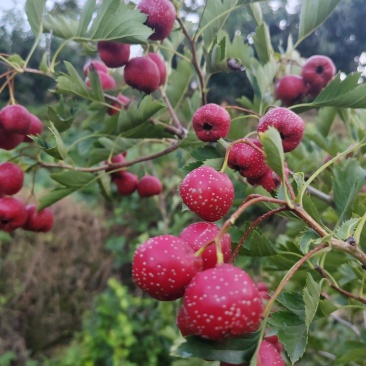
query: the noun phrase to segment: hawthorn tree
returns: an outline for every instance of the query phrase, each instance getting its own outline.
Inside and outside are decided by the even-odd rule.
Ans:
[[[364,187],[366,172],[364,167],[366,88],[359,73],[345,74],[336,70],[330,59],[319,54],[305,61],[296,48],[326,20],[341,0],[318,1],[302,0],[298,33],[289,37],[286,49],[275,53],[268,27],[263,17],[260,2],[247,0],[209,0],[199,11],[198,24],[183,19],[183,1],[144,0],[138,3],[107,0],[99,4],[89,0],[77,17],[45,14],[45,0],[27,0],[26,13],[36,40],[28,56],[0,54],[0,61],[6,66],[0,90],[9,90],[10,101],[0,112],[0,147],[10,152],[8,160],[19,163],[35,185],[39,169],[46,169],[55,187],[39,198],[33,191],[31,199],[37,202],[38,213],[32,205],[33,228],[52,204],[75,192],[97,185],[105,199],[112,200],[117,193],[128,195],[137,191],[142,198],[160,194],[166,183],[147,174],[142,178],[130,171],[137,166],[164,156],[176,161],[177,194],[184,210],[191,210],[195,227],[187,226],[182,233],[166,230],[140,244],[133,261],[133,277],[137,285],[158,300],[171,301],[182,298],[177,324],[184,338],[172,351],[173,355],[220,361],[221,365],[265,365],[295,363],[303,357],[315,364],[363,364],[366,357],[364,321],[366,299],[364,295],[366,261],[365,244],[366,199]],[[17,76],[24,72],[53,80],[57,104],[48,106],[47,117],[40,122],[17,103]],[[207,103],[207,86],[212,74],[246,73],[254,94],[252,99],[243,96],[233,105]],[[30,215],[16,198],[0,197],[1,229],[9,232],[22,227],[27,230]],[[232,39],[225,31],[225,24],[231,15],[243,8],[256,20],[257,26],[250,45],[239,31]],[[68,61],[58,57],[67,44],[81,48],[87,57],[83,75]],[[27,67],[39,42],[45,42],[44,55],[38,69]],[[345,342],[330,325],[329,318],[355,333],[355,338]],[[55,52],[49,52],[54,37],[64,40]],[[130,44],[142,46],[139,55],[130,55]]]

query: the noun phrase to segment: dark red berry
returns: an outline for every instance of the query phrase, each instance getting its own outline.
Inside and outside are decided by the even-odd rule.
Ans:
[[[187,241],[194,250],[196,252],[204,245],[216,237],[220,230],[218,226],[213,223],[209,222],[199,222],[188,225],[180,234],[179,237]],[[212,242],[205,250],[202,255],[203,265],[203,270],[215,267],[217,263],[216,245]],[[231,238],[229,234],[224,234],[220,242],[223,255],[224,262],[228,262],[231,256],[232,251],[231,244]]]
[[[213,168],[208,166],[203,166],[189,172],[180,184],[180,194],[183,201],[190,210],[194,212],[203,219],[210,222],[218,220],[224,216],[228,212],[232,205],[234,198],[234,188],[232,182],[226,174],[217,171]]]
[[[226,137],[229,131],[230,127],[231,120],[230,115],[227,110],[218,105],[213,103],[209,103],[201,107],[194,113],[192,121],[195,132],[197,136],[201,141],[208,142],[214,142],[222,138]]]
[[[286,108],[281,107],[277,107],[270,110],[263,116],[260,119],[257,128],[258,133],[265,132],[269,126],[272,126],[278,130],[281,136],[284,152],[289,152],[295,149],[299,144],[303,136],[304,130],[304,122],[301,117],[296,114],[290,110]]]
[[[174,300],[180,298],[183,294],[187,285],[202,267],[202,262],[201,258],[195,256],[193,249],[183,239],[170,235],[161,235],[149,239],[140,246],[139,246],[134,255],[132,272],[133,278],[136,284],[151,296],[159,300]]]

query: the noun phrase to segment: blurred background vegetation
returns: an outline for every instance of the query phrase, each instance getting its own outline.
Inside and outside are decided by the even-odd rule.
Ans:
[[[159,303],[146,297],[131,281],[131,259],[136,246],[151,236],[166,232],[178,234],[189,222],[191,215],[187,212],[181,213],[176,188],[184,173],[176,170],[180,155],[162,157],[155,163],[131,169],[140,175],[146,171],[158,175],[164,183],[164,193],[158,197],[142,200],[135,194],[129,197],[117,197],[111,202],[105,202],[98,192],[96,187],[55,204],[55,226],[50,234],[36,235],[23,231],[10,234],[0,233],[0,366],[83,366],[142,366],[198,366],[210,363],[197,360],[178,360],[169,356],[170,347],[180,340],[179,332],[175,326],[176,303]],[[311,36],[302,43],[299,50],[304,58],[318,53],[331,57],[338,69],[346,73],[366,70],[366,40],[363,23],[366,16],[365,0],[344,0],[326,22]],[[300,1],[274,0],[262,3],[266,20],[276,49],[286,49],[289,34],[296,33]],[[24,12],[12,10],[2,13],[0,21],[0,52],[26,57],[32,45],[31,35],[26,25]],[[53,80],[33,74],[24,74],[16,77],[16,100],[41,116],[47,105],[54,103]],[[232,102],[243,93],[250,97],[252,92],[244,72],[236,73],[218,73],[211,79],[209,97],[212,102]],[[249,13],[238,11],[231,16],[227,29],[231,36],[240,32],[249,44],[256,25]],[[67,59],[81,72],[86,59],[79,47],[71,44],[62,51],[61,59]],[[56,50],[61,41],[56,38],[45,38],[28,67],[38,68],[45,49]],[[76,14],[83,3],[69,0],[55,2],[53,12]],[[194,21],[202,10],[202,1],[186,1],[185,17]],[[6,90],[0,96],[0,105],[7,103],[8,95]],[[49,184],[41,179],[39,190]],[[6,152],[1,152],[0,158],[7,159]],[[239,196],[245,194],[242,188],[237,190]],[[4,68],[0,63],[0,74]],[[328,337],[325,328],[324,339]]]

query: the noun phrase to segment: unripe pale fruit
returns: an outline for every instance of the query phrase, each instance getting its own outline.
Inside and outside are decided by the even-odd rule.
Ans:
[[[33,142],[33,141],[30,137],[26,136],[29,135],[36,136],[41,134],[43,130],[43,124],[41,120],[36,116],[34,114],[30,114],[30,118],[31,122],[29,130],[27,134],[27,135],[24,136],[24,142]]]
[[[281,78],[277,83],[275,92],[277,98],[281,100],[284,105],[288,107],[293,105],[300,101],[304,96],[306,92],[306,87],[302,78],[302,77],[295,75],[286,75]]]
[[[203,246],[211,240],[219,233],[220,229],[218,226],[213,223],[209,222],[198,222],[189,225],[180,233],[179,237],[185,240],[194,250],[196,252]],[[203,270],[215,267],[217,263],[217,259],[216,248],[215,243],[211,243],[205,250],[202,255],[203,266]],[[228,262],[231,256],[232,251],[231,244],[231,239],[230,234],[226,233],[222,238],[220,242],[223,255],[224,262]]]
[[[97,72],[99,72],[109,73],[109,70],[107,66],[102,62],[98,60],[91,60],[85,64],[83,68],[84,74],[86,76],[88,75],[90,67],[91,67],[92,64],[94,68]]]
[[[7,195],[13,195],[19,192],[23,186],[24,177],[24,173],[22,169],[18,165],[11,162],[7,162],[0,164],[0,194]]]
[[[22,226],[23,230],[38,232],[47,232],[51,230],[54,222],[54,216],[52,210],[48,207],[38,212],[35,205],[26,205],[27,215],[27,220]]]
[[[31,122],[30,115],[29,111],[24,107],[20,105],[10,105],[3,108],[0,112],[0,126],[10,133],[16,134],[20,134],[24,135],[28,133],[30,126]]]
[[[164,61],[158,54],[154,53],[150,53],[146,56],[149,58],[156,64],[159,70],[160,77],[159,86],[160,86],[165,84],[167,72],[165,63]]]
[[[250,179],[257,179],[263,175],[267,171],[268,167],[265,161],[264,154],[256,149],[250,145],[246,143],[238,143],[233,145],[229,153],[228,160],[228,166],[233,169],[237,171],[242,175]],[[256,139],[248,139],[247,140],[262,150],[263,149],[262,145],[260,141]]]
[[[117,109],[112,108],[108,108],[108,109],[107,113],[110,115],[114,115],[118,113],[122,109],[128,109],[129,103],[130,103],[130,99],[124,95],[123,94],[119,94],[118,96],[117,94],[117,98],[120,102],[121,103],[116,102],[116,101],[111,104]]]
[[[289,152],[295,149],[299,144],[303,136],[304,130],[304,122],[301,117],[296,114],[290,110],[286,108],[281,107],[277,107],[270,110],[263,116],[260,119],[257,128],[257,133],[264,132],[267,130],[269,126],[272,126],[278,130],[280,134],[282,139],[282,143],[284,152]]]
[[[154,30],[154,33],[148,39],[155,40],[162,40],[169,36],[173,28],[176,16],[176,11],[172,3],[168,0],[141,0],[137,6],[139,10],[147,15],[146,25]]]
[[[150,197],[155,195],[159,195],[162,191],[163,187],[161,182],[159,178],[154,176],[148,175],[144,175],[138,183],[137,187],[137,191],[140,197]]]
[[[116,88],[116,83],[114,79],[110,74],[99,71],[97,73],[99,77],[101,84],[103,90],[111,90]],[[88,76],[85,80],[86,84],[88,88],[91,88],[91,84]]]
[[[138,179],[137,175],[134,174],[127,171],[121,171],[117,173],[119,174],[112,177],[115,184],[117,188],[118,193],[123,196],[127,196],[130,195],[137,189]]]
[[[0,128],[0,148],[7,150],[11,150],[15,148],[21,143],[25,140],[24,139],[25,135],[21,134],[17,134],[11,133],[2,128]]]
[[[179,188],[181,198],[190,210],[194,212],[204,220],[212,222],[220,219],[228,212],[232,205],[234,198],[234,188],[232,182],[226,174],[218,172],[214,168],[207,166],[203,166],[189,172],[181,183]]]
[[[1,198],[0,199],[0,230],[7,231],[5,232],[10,232],[22,226],[26,222],[27,218],[27,212],[24,203],[20,200],[14,197],[6,196]]]
[[[111,68],[115,68],[123,66],[128,62],[130,55],[130,45],[117,42],[109,41],[99,41],[97,46],[100,58],[104,62],[107,67]]]
[[[197,273],[187,287],[183,299],[183,303],[193,334],[209,339],[216,340],[238,336],[256,331],[260,325],[262,313],[262,301],[259,295],[256,285],[247,273],[239,268],[229,264],[224,263],[213,268]]]
[[[153,92],[159,88],[160,79],[160,75],[158,67],[154,61],[147,57],[137,57],[132,59],[126,64],[124,72],[124,79],[127,85],[131,86],[131,87],[149,94]]]
[[[197,136],[201,141],[208,142],[214,142],[222,138],[226,137],[229,131],[230,127],[231,120],[230,115],[225,109],[218,105],[213,103],[209,103],[201,107],[194,113],[192,121],[195,132]]]
[[[308,93],[313,96],[317,96],[324,87],[331,81],[334,76],[336,72],[336,68],[334,64],[330,58],[326,56],[320,55],[314,55],[307,60],[303,66],[301,75],[304,81],[308,88]]]
[[[137,248],[133,258],[132,271],[133,278],[136,284],[154,298],[160,300],[174,300],[180,298],[183,294],[187,285],[202,267],[202,262],[201,258],[195,256],[193,249],[183,239],[170,235],[161,235],[149,239]]]

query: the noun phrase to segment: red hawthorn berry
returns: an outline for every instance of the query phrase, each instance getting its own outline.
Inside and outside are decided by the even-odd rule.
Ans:
[[[0,128],[0,148],[7,150],[11,150],[15,148],[21,143],[25,140],[24,139],[25,135],[12,133],[9,132],[3,128]]]
[[[3,108],[0,112],[0,126],[8,132],[14,134],[18,134],[23,135],[27,134],[30,128],[31,120],[30,116],[31,116],[30,112],[24,107],[20,105],[10,105]]]
[[[117,176],[117,171],[116,174],[112,178],[117,188],[118,193],[123,196],[127,196],[132,194],[137,188],[138,182],[138,176],[130,172],[123,170],[124,171],[119,171]]]
[[[124,44],[119,42],[107,41],[100,41],[97,43],[97,47],[100,57],[107,67],[113,68],[117,68],[123,66],[128,62],[130,55],[130,44]]]
[[[118,110],[115,109],[110,107],[109,109],[108,107],[107,113],[110,115],[114,115],[118,113],[119,113],[120,110],[125,109],[127,110],[131,100],[129,98],[122,94],[118,94],[117,98],[120,102],[121,103],[116,102],[116,101],[112,103],[113,107],[117,108]]]
[[[209,222],[198,222],[189,225],[180,233],[179,237],[185,240],[194,250],[196,252],[204,245],[214,238],[219,233],[220,229],[218,226],[213,223]],[[205,250],[202,255],[203,266],[203,270],[215,267],[217,263],[216,245],[212,242]],[[228,262],[231,256],[232,251],[231,244],[231,239],[230,234],[226,233],[221,240],[221,247],[223,255],[224,262]]]
[[[54,222],[54,216],[52,210],[48,207],[42,210],[38,211],[36,207],[34,204],[26,206],[27,214],[27,218],[26,222],[21,226],[25,230],[37,232],[47,232],[51,230]]]
[[[234,198],[234,188],[232,182],[226,174],[217,171],[213,168],[208,166],[203,166],[189,172],[181,183],[179,188],[181,198],[190,210],[194,212],[204,220],[212,222],[220,219],[228,212],[232,205]]]
[[[121,164],[125,163],[125,157],[124,153],[121,153],[116,155],[111,158],[111,164]],[[112,173],[111,174],[112,179],[116,178],[123,174],[126,171],[124,170],[120,170]],[[104,170],[107,172],[114,170],[114,168],[112,167],[108,167]],[[108,162],[107,160],[103,163],[108,164]]]
[[[155,195],[159,195],[162,192],[163,188],[162,184],[159,178],[154,176],[148,175],[144,175],[138,183],[137,187],[137,191],[140,197],[150,197]]]
[[[287,107],[291,106],[302,100],[305,94],[307,89],[301,76],[293,75],[287,75],[280,78],[276,84],[276,88],[275,92],[277,98],[281,100],[283,104]]]
[[[208,142],[214,142],[222,138],[226,137],[229,131],[231,122],[230,114],[222,107],[218,105],[213,103],[209,103],[201,107],[194,113],[192,121],[193,127],[197,136],[201,141]]]
[[[7,231],[5,232],[10,232],[22,226],[26,222],[27,218],[27,212],[24,203],[20,200],[14,197],[8,196],[0,198],[0,230]]]
[[[256,179],[247,179],[248,183],[255,186],[260,185],[266,190],[269,192],[271,192],[279,187],[281,183],[281,180],[279,176],[273,171],[269,168],[268,168],[266,172],[260,177]]]
[[[36,116],[34,114],[30,114],[30,118],[31,122],[29,130],[27,134],[26,136],[25,134],[23,141],[26,142],[33,142],[33,140],[27,135],[31,135],[36,136],[41,134],[43,130],[43,124],[41,120]]]
[[[133,88],[143,92],[149,94],[155,91],[159,88],[160,78],[160,74],[159,69],[156,63],[149,57],[135,57],[130,60],[126,65],[124,71],[124,79],[127,85],[131,86]]]
[[[24,173],[22,169],[18,165],[11,162],[7,162],[0,164],[0,193],[4,195],[13,195],[19,192],[23,186],[24,178]]]
[[[140,288],[149,293],[150,296],[156,299],[164,301],[177,299],[183,296],[186,286],[202,267],[202,262],[201,258],[195,256],[193,249],[183,239],[170,235],[161,235],[149,239],[138,247],[134,255],[132,267],[132,275],[135,282]]]
[[[232,265],[224,263],[213,268],[197,273],[192,280],[186,289],[183,299],[183,303],[193,334],[213,340],[218,340],[231,337],[234,337],[254,332],[259,328],[262,314],[262,302],[257,288],[254,282],[246,272]]]
[[[238,171],[243,176],[252,179],[256,179],[260,177],[267,171],[268,167],[266,164],[265,159],[263,153],[257,150],[248,144],[244,143],[236,143],[231,149],[229,153],[228,160],[228,166],[233,169]],[[252,143],[262,149],[262,145],[260,141],[255,139],[247,139]]]
[[[189,336],[189,335],[193,334],[192,330],[191,329],[189,320],[187,317],[186,311],[184,307],[182,305],[179,310],[176,318],[176,322],[177,326],[181,333],[183,337]]]
[[[282,343],[279,340],[278,336],[277,335],[274,335],[270,336],[265,336],[264,340],[274,345],[277,350],[279,353],[283,351],[284,347]]]
[[[312,96],[317,96],[324,87],[331,81],[334,76],[336,72],[336,68],[334,64],[330,58],[326,56],[320,55],[314,55],[307,60],[303,66],[301,75],[304,81],[308,88],[308,93]]]
[[[160,76],[159,86],[164,85],[166,80],[167,72],[165,62],[158,54],[154,53],[150,53],[146,56],[156,63],[157,67],[158,67]]]
[[[85,64],[83,68],[84,74],[86,76],[88,75],[91,65],[93,65],[93,66],[97,72],[109,73],[109,69],[108,68],[102,61],[96,60],[91,60]]]
[[[168,0],[141,0],[137,6],[139,10],[147,15],[146,25],[154,30],[154,33],[148,39],[155,40],[162,40],[168,37],[171,32],[173,28],[176,16],[176,11],[174,5]]]
[[[277,107],[270,110],[263,116],[260,119],[257,128],[258,133],[265,132],[269,126],[272,126],[278,130],[281,136],[284,152],[289,152],[295,149],[299,144],[303,136],[304,130],[304,122],[301,117],[296,114],[290,110],[286,108],[281,107]]]
[[[282,358],[276,347],[271,343],[265,340],[263,340],[260,345],[258,356],[259,357],[261,362],[261,366],[285,366],[284,360]]]
[[[116,88],[116,82],[115,80],[110,74],[102,72],[97,70],[97,73],[99,77],[101,84],[102,89],[105,90],[111,90]],[[91,88],[91,84],[88,76],[85,80],[86,84],[88,88]]]

